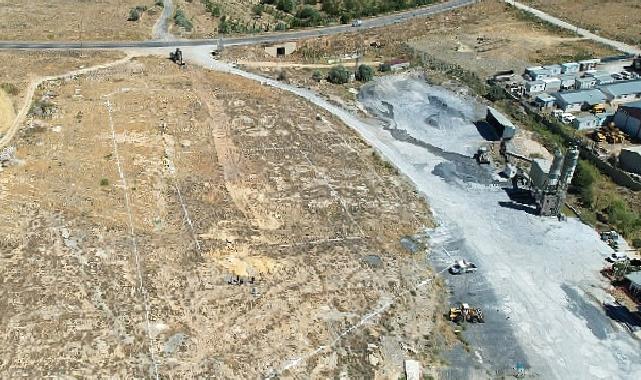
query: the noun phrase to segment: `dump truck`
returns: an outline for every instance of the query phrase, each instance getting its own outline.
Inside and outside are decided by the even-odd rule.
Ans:
[[[451,274],[455,274],[472,273],[476,271],[477,267],[475,263],[464,261],[466,260],[457,260],[451,267],[450,265],[449,272]]]
[[[449,317],[452,322],[456,322],[458,323],[462,322],[479,323],[484,323],[483,311],[479,308],[470,307],[470,305],[466,303],[462,303],[460,306],[451,308]]]

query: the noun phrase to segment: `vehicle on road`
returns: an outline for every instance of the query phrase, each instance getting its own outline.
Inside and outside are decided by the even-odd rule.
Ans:
[[[462,303],[460,306],[451,308],[449,317],[452,322],[456,322],[458,323],[463,322],[480,323],[484,323],[484,318],[482,310],[479,308],[470,307],[470,305],[466,303]]]
[[[451,267],[450,265],[449,272],[451,274],[455,274],[472,273],[474,272],[478,269],[475,263],[464,261],[466,260],[457,260]]]
[[[352,27],[358,27],[362,26],[362,20],[353,20],[352,23]]]

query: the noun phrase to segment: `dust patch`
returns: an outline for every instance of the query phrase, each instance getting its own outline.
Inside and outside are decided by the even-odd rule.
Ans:
[[[226,249],[210,251],[207,256],[215,261],[224,268],[231,274],[243,277],[247,277],[264,274],[270,274],[275,272],[279,268],[279,264],[273,259],[260,255],[255,255],[250,246],[238,244],[239,245],[229,245]]]
[[[15,118],[15,113],[12,102],[8,95],[3,91],[5,90],[0,90],[0,133],[2,133],[7,129],[8,129],[11,124]]]

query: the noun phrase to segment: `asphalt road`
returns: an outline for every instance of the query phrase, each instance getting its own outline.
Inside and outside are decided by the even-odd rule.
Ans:
[[[315,28],[289,32],[279,32],[260,34],[243,37],[233,37],[222,40],[226,46],[249,45],[267,42],[276,42],[288,40],[293,40],[352,32],[364,29],[375,28],[402,22],[413,18],[435,14],[454,9],[478,2],[480,0],[454,0],[447,2],[398,13],[363,20],[362,26],[356,28],[349,25],[341,25]],[[172,40],[119,41],[33,41],[0,41],[0,49],[104,49],[160,47],[195,46],[217,45],[217,40],[209,39],[179,40]]]

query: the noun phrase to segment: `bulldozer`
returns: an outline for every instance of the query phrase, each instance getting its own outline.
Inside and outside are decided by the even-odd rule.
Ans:
[[[461,322],[482,323],[484,322],[484,318],[482,310],[479,308],[470,307],[469,304],[463,303],[459,306],[450,308],[450,313],[449,317],[451,321],[459,323]]]
[[[626,142],[626,137],[625,133],[616,127],[613,122],[599,130],[595,131],[592,137],[596,142],[601,143],[606,142],[610,144],[618,144]]]

